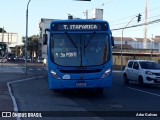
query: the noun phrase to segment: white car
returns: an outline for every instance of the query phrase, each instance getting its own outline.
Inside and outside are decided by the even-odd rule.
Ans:
[[[125,84],[127,84],[131,81],[133,81],[137,82],[141,85],[143,86],[145,84],[160,84],[160,65],[157,63],[153,61],[143,60],[129,60],[124,70],[123,75],[123,79]]]
[[[38,63],[43,63],[44,61],[44,59],[42,58],[40,58],[38,59],[37,60]]]

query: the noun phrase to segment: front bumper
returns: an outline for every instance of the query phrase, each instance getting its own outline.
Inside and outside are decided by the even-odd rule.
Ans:
[[[112,77],[103,78],[90,80],[64,80],[62,79],[58,80],[60,79],[55,79],[51,77],[49,78],[48,79],[49,85],[49,89],[62,89],[77,88],[102,88],[111,87],[112,85]]]
[[[150,75],[146,75],[144,78],[144,83],[149,84],[160,84],[160,76]]]

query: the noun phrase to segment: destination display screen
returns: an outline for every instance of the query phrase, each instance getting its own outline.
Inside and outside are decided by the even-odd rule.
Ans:
[[[108,28],[107,24],[105,23],[54,23],[56,24],[52,24],[52,31],[92,31],[97,30],[95,31],[99,30],[97,31],[107,30]]]

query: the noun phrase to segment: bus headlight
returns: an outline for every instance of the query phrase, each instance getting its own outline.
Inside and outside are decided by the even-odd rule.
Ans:
[[[107,69],[104,73],[101,78],[105,78],[106,77],[110,74],[111,70],[111,68],[110,68],[108,69]]]
[[[61,79],[60,78],[55,71],[51,70],[50,71],[50,72],[53,78],[57,79]]]

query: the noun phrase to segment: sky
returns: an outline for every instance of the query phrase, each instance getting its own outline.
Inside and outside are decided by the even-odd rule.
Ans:
[[[112,32],[113,36],[117,37],[121,37],[122,35],[122,30],[114,30],[112,29],[117,29],[123,27],[125,27],[128,23],[128,26],[136,25],[141,24],[145,22],[145,1],[147,0],[97,0],[85,1],[63,0],[31,0],[31,1],[28,8],[28,36],[36,35],[39,34],[39,25],[41,18],[58,19],[67,19],[69,13],[75,17],[84,19],[87,17],[83,14],[87,9],[89,12],[89,17],[91,14],[93,9],[98,8],[102,9],[104,10],[103,19],[109,22]],[[8,32],[14,33],[18,33],[18,44],[21,44],[22,36],[25,36],[26,32],[26,14],[27,4],[29,0],[0,0],[0,27],[4,27],[4,29]],[[155,20],[160,19],[160,0],[148,0],[148,14],[147,21],[149,22]],[[127,29],[124,29],[123,36],[126,37],[144,37],[144,26],[140,26],[140,27],[131,28]],[[155,23],[147,26],[148,30],[147,33],[147,37],[149,38],[154,37],[159,35],[160,37],[160,21],[159,23]],[[142,16],[141,20],[138,24],[137,20],[136,16],[140,13]],[[132,17],[134,19],[131,21]]]

